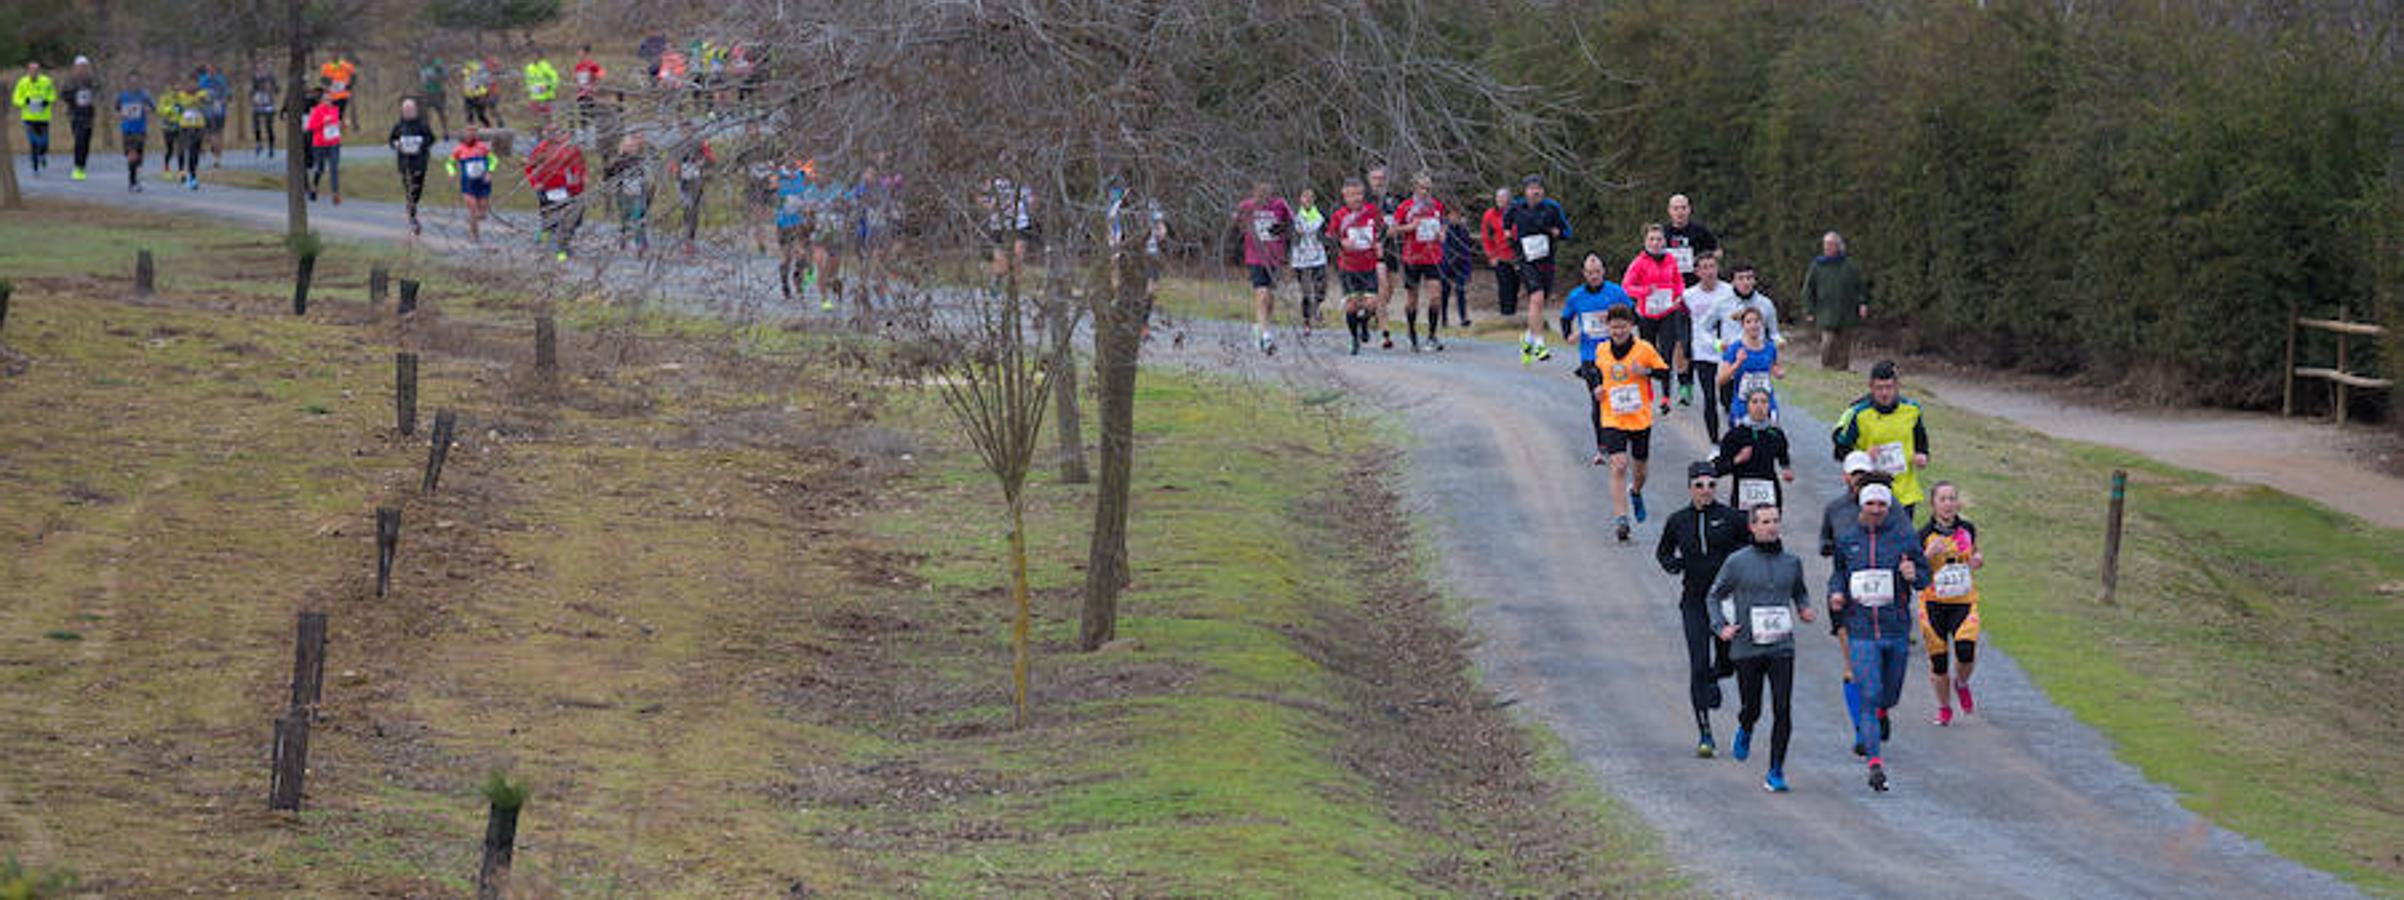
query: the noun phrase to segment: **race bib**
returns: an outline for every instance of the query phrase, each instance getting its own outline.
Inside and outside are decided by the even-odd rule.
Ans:
[[[1743,510],[1761,506],[1771,506],[1776,504],[1776,491],[1774,482],[1760,479],[1738,479],[1737,484],[1738,507]]]
[[[590,72],[579,72],[575,75],[578,85],[589,85],[592,79]]]
[[[1933,595],[1941,599],[1958,599],[1969,595],[1974,587],[1972,573],[1968,565],[1960,563],[1954,563],[1940,567],[1933,575]]]
[[[1264,244],[1275,241],[1275,231],[1276,221],[1273,216],[1258,216],[1253,219],[1253,232],[1255,241]]]
[[[487,161],[483,158],[475,158],[467,161],[464,167],[465,177],[471,179],[481,179],[487,176]]]
[[[1434,218],[1428,218],[1416,223],[1416,239],[1421,243],[1437,241],[1442,237],[1442,221]]]
[[[621,190],[624,195],[631,197],[637,197],[643,193],[645,186],[640,177],[628,176],[621,181]]]
[[[1608,408],[1613,414],[1626,415],[1640,411],[1643,407],[1642,386],[1632,384],[1613,387],[1608,390]]]
[[[46,111],[49,104],[46,99],[33,99],[28,102],[28,112],[38,114]]]
[[[1582,334],[1592,337],[1600,337],[1607,334],[1607,317],[1604,311],[1586,311],[1579,314],[1579,327]]]
[[[89,89],[78,89],[74,95],[73,101],[76,106],[83,107],[90,107],[93,103],[93,92]]]
[[[1750,609],[1750,628],[1752,642],[1757,645],[1769,645],[1785,640],[1792,635],[1794,614],[1792,608],[1784,605],[1771,606],[1755,606]]]
[[[327,124],[322,132],[325,140],[337,142],[341,139],[342,134],[339,122]]]
[[[1761,371],[1749,371],[1742,374],[1739,379],[1739,389],[1734,399],[1741,405],[1751,394],[1755,390],[1772,391],[1772,373]]]
[[[1850,574],[1849,593],[1853,600],[1869,607],[1882,607],[1890,604],[1894,598],[1894,572],[1886,569],[1858,570]]]
[[[399,140],[399,150],[402,155],[420,155],[425,139],[418,135],[404,135]]]
[[[255,91],[252,97],[254,107],[264,109],[270,106],[272,102],[272,96],[267,92],[262,90],[260,91]]]
[[[1647,295],[1645,305],[1645,316],[1655,318],[1668,314],[1671,310],[1671,292],[1665,288],[1656,288]]]
[[[1692,272],[1694,268],[1694,250],[1689,246],[1678,246],[1669,248],[1669,254],[1676,259],[1679,271],[1683,274]]]
[[[1345,243],[1348,248],[1354,250],[1368,250],[1374,245],[1374,226],[1355,226],[1345,229]]]
[[[679,175],[680,179],[688,181],[699,179],[703,174],[701,165],[696,162],[691,162],[679,167]]]
[[[331,83],[331,92],[337,94],[345,93],[349,91],[349,82],[342,80],[338,80]]]
[[[204,114],[196,108],[186,107],[180,111],[180,120],[183,125],[189,127],[199,126],[205,123]]]
[[[1551,250],[1549,236],[1541,234],[1522,236],[1519,240],[1523,258],[1532,262],[1548,258]]]
[[[544,199],[553,202],[565,202],[569,197],[569,193],[567,189],[563,187],[545,190],[542,195]]]
[[[1891,442],[1877,445],[1872,448],[1873,465],[1876,471],[1892,475],[1903,473],[1907,467],[1908,460],[1902,442]]]
[[[1291,263],[1295,268],[1308,268],[1324,265],[1325,261],[1324,247],[1317,240],[1306,238],[1294,242],[1290,255]]]
[[[799,216],[804,210],[805,202],[799,194],[784,196],[780,208],[787,213]]]
[[[120,118],[131,121],[141,121],[145,116],[148,110],[144,105],[136,103],[128,103],[121,106],[120,113]]]

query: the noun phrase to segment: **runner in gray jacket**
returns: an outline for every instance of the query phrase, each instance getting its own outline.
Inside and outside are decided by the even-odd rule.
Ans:
[[[1741,702],[1733,754],[1739,762],[1748,759],[1752,728],[1760,716],[1764,678],[1771,688],[1773,721],[1769,767],[1763,786],[1772,793],[1788,790],[1782,771],[1791,731],[1795,620],[1810,623],[1815,615],[1799,558],[1784,551],[1781,541],[1781,513],[1777,506],[1759,506],[1750,511],[1749,526],[1753,544],[1729,556],[1708,592],[1706,603],[1714,632],[1730,642],[1730,656],[1735,665]]]

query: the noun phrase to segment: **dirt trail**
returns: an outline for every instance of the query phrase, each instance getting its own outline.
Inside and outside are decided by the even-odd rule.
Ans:
[[[2074,402],[2035,391],[1997,386],[1948,375],[1915,375],[1910,380],[1944,401],[2057,437],[2107,445],[2141,453],[2167,463],[2261,485],[2306,498],[2390,528],[2404,528],[2404,481],[2365,464],[2365,458],[2380,452],[2378,438],[2360,425],[2341,430],[2323,421],[2221,411],[2111,410]]]
[[[1650,559],[1659,519],[1639,529],[1639,544],[1613,547],[1603,529],[1609,514],[1603,472],[1585,464],[1591,449],[1582,388],[1565,360],[1523,368],[1503,343],[1461,340],[1445,355],[1381,354],[1341,361],[1334,334],[1291,343],[1272,361],[1251,352],[1243,327],[1199,322],[1170,326],[1194,339],[1155,342],[1148,359],[1320,388],[1334,385],[1394,411],[1417,440],[1400,475],[1428,535],[1446,588],[1468,606],[1488,683],[1564,738],[1574,756],[1663,835],[1668,852],[1714,892],[1742,896],[2234,896],[2351,897],[2358,893],[2331,876],[2300,866],[2184,810],[2170,791],[2113,758],[2108,741],[2048,701],[1999,645],[1981,655],[1981,713],[1948,730],[1927,725],[1921,684],[1907,684],[1890,754],[1897,790],[1874,796],[1863,785],[1839,698],[1837,648],[1826,639],[1800,641],[1789,796],[1767,796],[1758,785],[1764,760],[1694,759],[1673,583]],[[1803,478],[1789,495],[1789,532],[1802,554],[1813,553],[1819,508],[1836,480],[1823,426],[1794,410],[1789,424]],[[1683,494],[1677,472],[1703,448],[1699,428],[1687,414],[1655,435],[1652,506],[1664,517]],[[190,196],[211,207],[281,210],[273,194],[216,189]],[[1714,717],[1723,737],[1733,731],[1733,702]],[[1807,554],[1807,577],[1825,579],[1825,564]],[[340,212],[399,218],[358,203]],[[36,184],[36,196],[85,193]]]

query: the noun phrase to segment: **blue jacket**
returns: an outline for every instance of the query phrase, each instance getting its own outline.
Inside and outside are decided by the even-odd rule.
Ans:
[[[1915,625],[1911,602],[1917,591],[1929,585],[1932,572],[1914,532],[1899,508],[1888,515],[1874,533],[1856,520],[1838,528],[1828,593],[1846,595],[1848,603],[1836,613],[1850,640],[1908,640]],[[1893,571],[1893,596],[1888,604],[1873,608],[1859,603],[1850,585],[1855,571]],[[1913,561],[1915,578],[1906,580],[1897,570],[1904,559]]]
[[[1618,283],[1606,281],[1600,289],[1589,288],[1582,279],[1569,292],[1563,301],[1560,320],[1565,334],[1575,333],[1579,338],[1580,362],[1591,362],[1595,359],[1596,347],[1609,337],[1603,321],[1604,312],[1612,306],[1633,306],[1632,301]]]

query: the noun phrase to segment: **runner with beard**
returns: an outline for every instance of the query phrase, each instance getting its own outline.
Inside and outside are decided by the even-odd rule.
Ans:
[[[1759,506],[1746,513],[1751,545],[1729,556],[1709,590],[1704,605],[1718,638],[1727,641],[1740,695],[1739,726],[1732,749],[1734,759],[1745,762],[1750,755],[1753,729],[1760,719],[1763,682],[1768,684],[1774,721],[1764,790],[1779,794],[1789,789],[1782,772],[1791,733],[1791,700],[1794,677],[1794,620],[1811,623],[1814,616],[1800,560],[1783,549],[1781,513],[1777,506]]]

